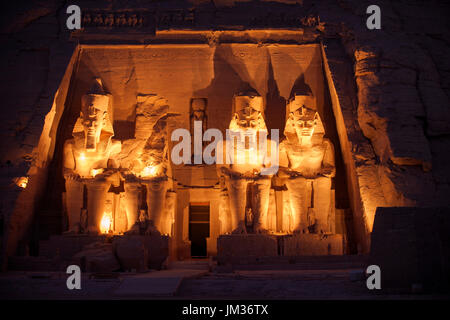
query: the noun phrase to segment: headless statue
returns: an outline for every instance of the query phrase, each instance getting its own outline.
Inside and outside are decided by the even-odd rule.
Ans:
[[[335,176],[335,166],[334,147],[330,140],[323,138],[324,132],[323,125],[319,116],[314,107],[313,96],[297,95],[288,104],[288,117],[285,128],[286,140],[280,143],[280,175],[286,177],[286,185],[288,189],[289,198],[294,224],[294,233],[307,233],[311,230],[323,234],[330,233],[331,228],[329,219],[331,210],[331,178]]]
[[[148,211],[146,218],[144,234],[152,234],[169,233],[170,229],[168,225],[173,218],[167,214],[165,208],[167,191],[171,188],[168,178],[168,173],[170,169],[168,158],[167,119],[169,117],[167,100],[154,95],[139,95],[136,113],[136,131],[135,138],[124,141],[119,161],[122,169],[122,176],[124,180],[125,197],[125,204],[127,215],[128,229],[127,234],[140,234],[143,222],[138,219],[141,208],[139,202],[142,188],[146,188],[146,200]]]

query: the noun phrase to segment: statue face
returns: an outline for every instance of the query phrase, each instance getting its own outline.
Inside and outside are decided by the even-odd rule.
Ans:
[[[95,150],[97,144],[100,140],[100,134],[106,123],[107,112],[102,110],[104,109],[100,106],[96,106],[94,99],[86,98],[83,102],[82,114],[81,114],[83,121],[83,125],[86,137],[86,149],[91,150]]]
[[[317,112],[311,109],[304,107],[302,107],[291,113],[289,117],[293,124],[295,128],[296,133],[299,139],[303,137],[312,137],[315,128],[317,123]]]
[[[261,115],[260,112],[259,112],[255,110],[250,107],[246,107],[246,108],[241,110],[237,113],[235,117],[237,126],[242,130],[255,130],[259,128],[259,119]]]
[[[256,134],[257,131],[267,131],[267,129],[262,115],[260,111],[262,108],[262,98],[259,96],[236,96],[234,99],[236,112],[230,124],[230,129],[237,131],[245,132],[245,134]]]

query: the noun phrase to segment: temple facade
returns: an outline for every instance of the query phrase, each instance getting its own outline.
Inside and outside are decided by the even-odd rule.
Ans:
[[[345,254],[357,250],[344,166],[324,68],[321,44],[297,45],[265,45],[229,43],[212,47],[205,44],[126,46],[81,45],[72,83],[69,88],[71,99],[66,101],[67,124],[64,128],[67,139],[59,138],[61,162],[55,164],[56,176],[64,182],[50,192],[60,194],[61,204],[55,204],[50,210],[60,210],[61,234],[69,236],[101,234],[112,235],[166,235],[170,237],[173,258],[204,257],[218,255],[218,238],[223,235],[260,235],[266,237],[311,237],[329,247],[331,242],[322,238],[333,239],[333,248],[321,253],[312,249],[311,254]]]

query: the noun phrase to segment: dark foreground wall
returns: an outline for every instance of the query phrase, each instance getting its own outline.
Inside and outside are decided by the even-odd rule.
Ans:
[[[414,286],[420,285],[427,292],[450,292],[450,208],[417,208],[393,207],[391,208],[378,208],[376,213],[371,244],[371,263],[379,266],[381,270],[381,289],[404,289],[409,290]]]

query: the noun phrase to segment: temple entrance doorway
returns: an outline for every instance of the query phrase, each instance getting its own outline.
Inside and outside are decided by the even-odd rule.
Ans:
[[[204,203],[190,203],[189,210],[189,239],[191,242],[191,258],[203,258],[207,256],[207,239],[210,235],[210,205],[208,201]]]

